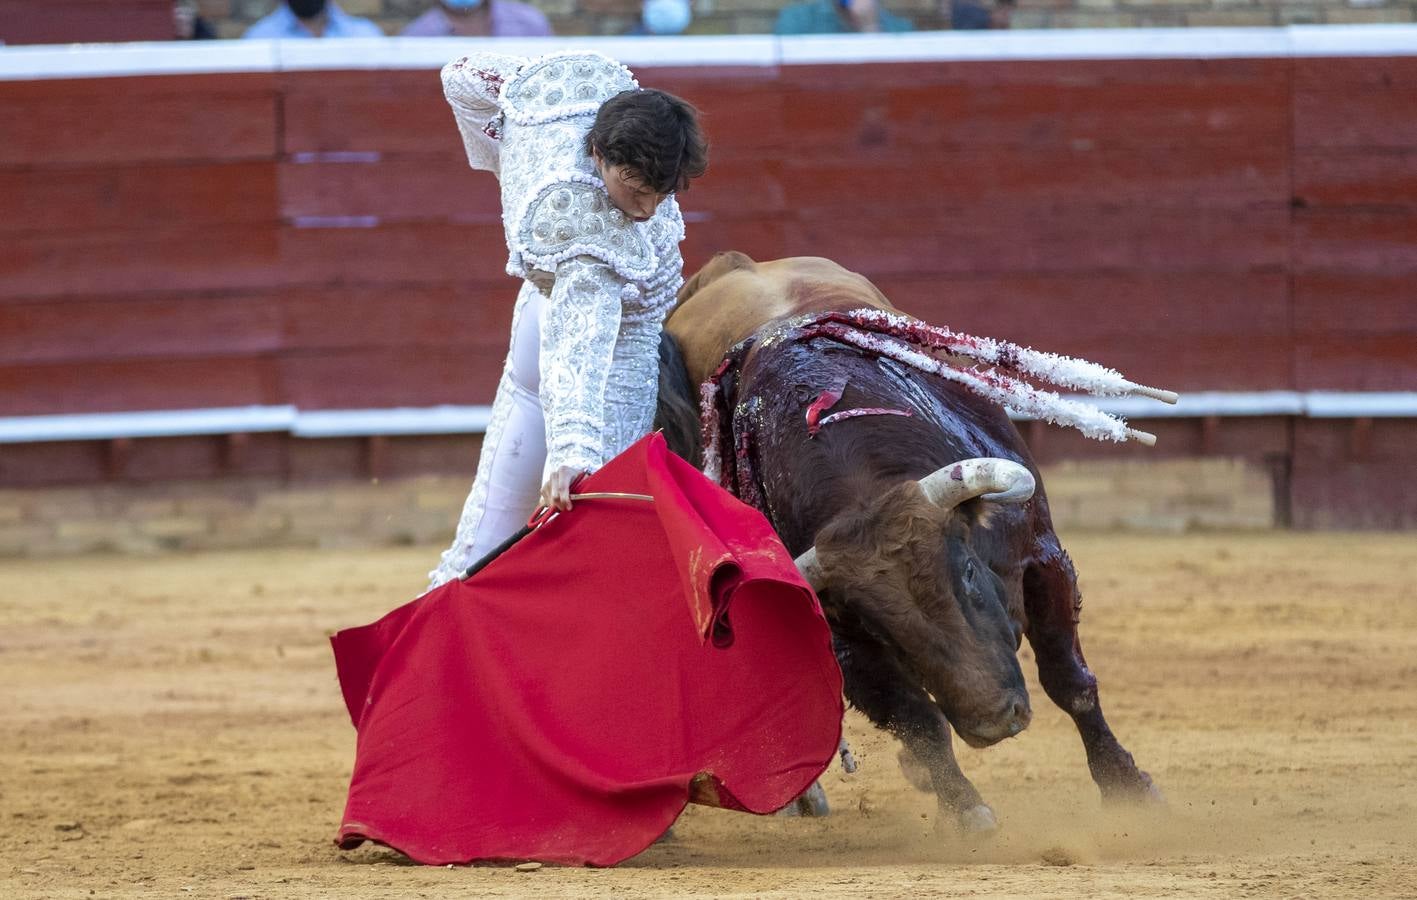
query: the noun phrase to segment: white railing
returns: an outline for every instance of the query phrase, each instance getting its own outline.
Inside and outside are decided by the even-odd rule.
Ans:
[[[320,438],[483,433],[488,425],[490,406],[443,406],[421,408],[301,410],[293,406],[255,406],[205,409],[32,416],[0,418],[0,444],[282,432],[301,438]],[[1177,405],[1170,406],[1139,398],[1077,397],[1108,412],[1131,419],[1279,416],[1318,418],[1417,418],[1417,392],[1268,392],[1199,392],[1182,395]]]

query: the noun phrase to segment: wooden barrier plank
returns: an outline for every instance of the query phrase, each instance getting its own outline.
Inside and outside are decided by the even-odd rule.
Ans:
[[[0,484],[17,487],[121,481],[145,481],[164,482],[221,477],[280,477],[286,475],[288,450],[292,440],[287,434],[246,434],[239,460],[233,462],[225,436],[193,436],[133,439],[125,444],[122,462],[114,471],[110,441],[79,441],[20,444],[0,444]],[[343,477],[355,476],[358,470],[346,470]],[[239,493],[241,489],[233,484],[227,488]]]
[[[1382,275],[1417,272],[1417,206],[1383,210],[1358,208],[1296,210],[1294,216],[1294,269],[1297,274],[1338,271]]]
[[[1367,56],[1325,57],[1297,58],[1293,61],[1295,89],[1300,92],[1343,90],[1359,93],[1374,89],[1399,88],[1417,88],[1417,56],[1389,57]]]
[[[492,400],[505,356],[505,346],[497,352],[476,353],[448,347],[391,347],[292,353],[279,359],[281,392],[285,401],[307,410],[324,409],[416,407],[450,404],[488,404]]]
[[[470,486],[477,464],[482,442],[482,435],[464,434],[459,435],[406,437],[390,436],[387,441],[388,451],[386,461],[388,477],[412,477],[431,474],[446,474],[464,476]],[[449,540],[456,524],[449,520],[447,527]]]
[[[506,355],[514,303],[520,282],[506,276],[501,284],[370,285],[288,289],[279,296],[285,319],[285,347],[291,351],[360,348],[435,348],[496,357],[499,361]]]
[[[7,237],[0,259],[0,303],[16,300],[27,302],[52,297],[165,290],[192,291],[237,289],[268,286],[278,282],[280,266],[278,232],[274,226],[230,225],[188,228],[183,222],[172,222],[164,229],[24,233]]]
[[[414,222],[385,224],[374,227],[301,228],[286,225],[281,232],[280,284],[359,283],[431,283],[458,279],[500,286],[511,282],[505,272],[508,253],[501,223]]]
[[[1133,442],[1121,443],[1091,440],[1075,429],[1046,425],[1036,432],[1021,422],[1021,429],[1028,438],[1030,451],[1038,462],[1045,464],[1062,460],[1087,459],[1123,460],[1138,462],[1192,458],[1200,456],[1237,457],[1260,461],[1285,455],[1289,450],[1291,418],[1258,416],[1226,419],[1215,433],[1213,446],[1206,448],[1203,428],[1197,419],[1172,419],[1138,420],[1139,427],[1157,436],[1157,444],[1150,447]]]
[[[875,159],[868,168],[853,160],[785,160],[777,170],[785,207],[796,211],[848,207],[889,208],[903,213],[922,206],[967,207],[983,215],[1002,207],[1038,209],[1053,204],[1115,204],[1154,208],[1239,208],[1259,204],[1282,205],[1288,203],[1290,171],[1283,151],[1272,147],[1090,149],[1005,147],[991,150],[949,150],[905,152]]]
[[[104,481],[107,476],[105,441],[64,441],[11,444],[0,444],[0,484],[8,488],[21,488],[55,484],[81,484]]]
[[[933,272],[944,274],[992,272],[1073,272],[1134,269],[1152,272],[1281,270],[1288,256],[1288,208],[1179,211],[1077,206],[1064,209],[1002,210],[993,215],[962,218],[949,209],[903,217],[886,210],[799,217],[801,242],[790,245],[789,255],[820,255],[835,259],[848,268],[876,275]]]
[[[268,286],[277,280],[279,248],[275,227],[218,226],[180,230],[19,234],[6,239],[8,252],[0,259],[0,302],[18,299],[27,302],[48,297],[97,294],[106,291],[129,293],[151,290],[220,290]]]
[[[1306,149],[1296,152],[1294,160],[1294,193],[1296,201],[1307,207],[1329,207],[1356,206],[1417,208],[1417,145],[1407,148],[1388,150],[1358,149]]]
[[[1417,85],[1399,87],[1394,85],[1370,85],[1361,90],[1303,90],[1295,92],[1293,110],[1294,143],[1297,148],[1377,148],[1410,149],[1417,147]]]
[[[439,347],[504,356],[518,282],[508,277],[499,286],[455,283],[277,288],[245,293],[116,295],[0,305],[0,358],[11,364],[66,363],[81,365],[102,361],[254,355],[315,349],[401,347]]]
[[[174,78],[113,78],[0,82],[0,165],[45,167],[54,165],[176,160],[218,161],[274,158],[278,121],[273,76],[263,73],[217,75],[186,75]]]
[[[281,214],[288,218],[373,216],[385,222],[443,220],[488,223],[501,223],[500,183],[492,173],[472,170],[461,150],[436,156],[373,157],[366,159],[341,160],[319,159],[283,163],[279,169]]]
[[[781,174],[785,164],[778,158],[765,158],[754,153],[723,153],[716,144],[711,150],[710,166],[707,174],[691,184],[690,189],[678,194],[678,201],[687,221],[694,222],[696,217],[709,214],[745,217],[757,214],[780,215],[787,207]]]
[[[1295,363],[1296,382],[1302,389],[1348,391],[1417,391],[1417,334],[1324,335],[1310,334],[1296,337]]]
[[[57,172],[49,168],[0,169],[0,232],[27,231],[67,231],[126,229],[139,231],[176,222],[192,227],[233,223],[274,223],[277,219],[276,172],[273,162],[253,162],[126,165],[88,165]]]
[[[682,95],[700,110],[702,124],[711,145],[711,167],[720,156],[733,151],[757,156],[772,147],[780,150],[794,146],[783,116],[785,95],[775,76],[771,81],[756,78],[746,83],[700,83],[684,90]],[[656,78],[653,85],[678,94],[676,82],[667,79],[663,84]]]
[[[143,294],[0,305],[0,358],[10,364],[59,363],[87,365],[100,361],[251,355],[279,351],[283,344],[284,298],[278,294],[155,295]]]
[[[0,365],[0,416],[15,416],[145,410],[187,409],[284,403],[278,396],[275,363],[268,357],[232,357],[223,358],[142,360],[80,364]]]
[[[1308,273],[1294,276],[1292,300],[1295,334],[1417,334],[1417,304],[1414,300],[1414,282],[1411,276],[1385,274],[1367,275],[1340,273]]]
[[[1179,342],[1198,339],[1222,329],[1239,334],[1287,333],[1291,311],[1287,273],[1222,273],[1208,272],[1152,273],[1125,271],[1076,274],[1003,273],[950,277],[931,275],[875,277],[875,284],[898,306],[928,320],[948,324],[981,317],[1008,330],[1010,339],[1044,342],[1051,337],[1073,339],[1093,335],[1106,339],[1152,341],[1165,338],[1179,348]]]
[[[1121,371],[1130,379],[1180,392],[1213,391],[1255,391],[1288,390],[1293,382],[1292,371],[1293,341],[1284,335],[1250,333],[1233,335],[1218,330],[1190,341],[1170,340],[1160,338],[1128,340],[1121,338],[1089,336],[1065,340],[1043,338],[1019,342],[1041,349],[1098,362]]]
[[[20,234],[7,240],[6,253],[0,260],[0,303],[111,292],[252,290],[287,285],[337,283],[442,283],[452,278],[501,285],[509,281],[505,273],[507,253],[500,224],[412,223],[370,227],[303,228],[292,226],[222,226],[176,230]]]
[[[1361,449],[1354,447],[1352,420],[1299,419],[1295,421],[1291,484],[1294,526],[1302,528],[1367,528],[1404,529],[1417,527],[1417,480],[1411,479],[1412,447],[1417,445],[1417,421],[1409,419],[1374,419]]]
[[[462,144],[450,109],[443,98],[439,73],[432,70],[336,72],[323,71],[287,72],[279,76],[283,96],[283,154],[309,152],[368,152],[453,155],[461,152]]]
[[[1249,84],[1229,85],[1222,91],[1214,84],[1095,84],[1074,80],[986,90],[973,86],[904,86],[887,90],[871,82],[849,93],[812,86],[786,89],[782,108],[786,138],[809,153],[903,145],[933,148],[1006,146],[1096,148],[1117,147],[1286,146],[1289,122],[1287,81],[1279,76]]]

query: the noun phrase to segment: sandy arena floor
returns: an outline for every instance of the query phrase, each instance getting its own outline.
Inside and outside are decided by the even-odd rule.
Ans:
[[[692,807],[681,820],[676,838],[613,870],[416,867],[384,848],[341,853],[332,844],[354,746],[335,682],[326,633],[370,620],[416,594],[435,549],[215,554],[153,559],[106,558],[0,563],[0,897],[388,897],[535,896],[970,897],[1417,897],[1417,537],[1410,535],[1258,535],[1207,536],[1077,535],[1069,541],[1085,590],[1083,637],[1111,724],[1170,799],[1166,814],[1107,814],[1101,808],[1072,725],[1034,686],[1035,722],[1020,738],[981,752],[958,746],[963,766],[1000,815],[1004,833],[986,844],[933,835],[933,800],[910,789],[894,762],[895,745],[854,716],[847,725],[862,768],[852,777],[833,769],[824,781],[836,812],[829,820],[766,819]]]

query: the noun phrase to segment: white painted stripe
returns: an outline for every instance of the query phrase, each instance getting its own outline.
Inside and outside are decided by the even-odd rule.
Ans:
[[[543,38],[493,39],[489,38],[356,38],[335,40],[286,40],[263,42],[272,44],[279,69],[283,71],[439,69],[452,59],[483,49],[511,55],[537,56],[565,48],[565,39]]]
[[[892,63],[947,61],[1263,57],[1288,57],[1291,46],[1286,29],[1272,28],[1156,28],[1128,29],[1011,30],[979,33],[955,32],[873,35],[814,36],[782,41],[782,64]]]
[[[445,406],[418,408],[362,409],[301,411],[292,406],[258,406],[231,408],[36,416],[0,418],[0,443],[94,440],[121,438],[165,437],[284,431],[303,438],[358,437],[384,435],[465,434],[485,432],[490,416],[491,406]],[[1093,398],[1082,395],[1068,395],[1094,404],[1105,411],[1131,419],[1274,416],[1304,416],[1316,418],[1398,417],[1417,418],[1417,392],[1197,392],[1183,395],[1175,407],[1142,398]]]
[[[438,69],[448,60],[484,47],[499,52],[531,56],[572,48],[603,52],[633,67],[728,66],[770,67],[775,65],[1003,60],[1276,58],[1326,56],[1417,56],[1417,25],[1388,25],[1296,26],[1281,28],[1196,28],[1016,30],[985,32],[924,32],[903,34],[779,37],[764,35],[690,36],[686,37],[430,38],[347,39],[323,41],[232,41],[56,45],[0,47],[0,80],[281,71]]]
[[[1211,416],[1234,417],[1263,416],[1297,416],[1306,414],[1305,395],[1297,392],[1285,391],[1262,392],[1196,392],[1183,394],[1173,406],[1142,397],[1098,398],[1082,395],[1070,395],[1072,399],[1094,405],[1106,412],[1126,418],[1195,418]]]
[[[273,42],[251,41],[203,41],[199,42],[147,42],[0,47],[0,80],[13,80],[252,72],[270,72],[278,70]]]
[[[295,437],[318,438],[382,435],[457,434],[484,432],[490,420],[491,406],[440,406],[428,408],[411,408],[309,411],[297,413],[291,432]]]
[[[448,38],[379,38],[332,41],[273,41],[279,68],[286,70],[386,69],[440,69],[447,61],[485,49],[513,56],[536,57],[550,53],[583,50],[600,52],[631,67],[684,66],[773,66],[778,59],[777,38],[761,35],[721,36],[649,37]]]
[[[16,443],[204,435],[288,431],[296,420],[296,411],[294,406],[251,406],[247,407],[67,415],[52,415],[0,418],[0,443]]]
[[[1298,57],[1393,56],[1409,56],[1417,54],[1417,25],[1351,25],[1293,26],[1288,29],[1293,43],[1291,54]]]
[[[1306,411],[1309,416],[1317,418],[1384,417],[1417,417],[1417,392],[1365,393],[1317,392],[1306,395]]]
[[[1417,54],[1417,25],[1378,25],[1374,26],[1294,26],[1283,28],[1163,28],[1018,30],[979,32],[951,32],[799,37],[781,41],[781,61],[783,65],[810,64],[1012,60],[1280,58],[1299,56],[1409,56]]]

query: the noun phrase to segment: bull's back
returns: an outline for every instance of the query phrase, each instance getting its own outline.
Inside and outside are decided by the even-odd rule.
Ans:
[[[666,329],[680,344],[691,380],[699,384],[711,375],[728,350],[772,322],[808,313],[863,308],[894,309],[869,280],[821,257],[795,257],[760,263],[739,252],[720,253],[686,282],[678,304],[666,323]]]

